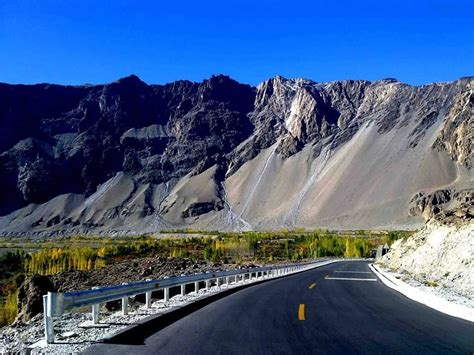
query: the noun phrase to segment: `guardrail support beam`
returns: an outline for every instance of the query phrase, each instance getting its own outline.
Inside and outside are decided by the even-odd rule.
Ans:
[[[195,282],[194,285],[196,295],[197,294],[199,290],[199,282]]]
[[[165,288],[164,291],[164,301],[167,302],[169,301],[169,288]]]
[[[205,283],[206,286],[205,287],[206,290],[209,290],[210,288],[210,286],[211,280],[206,280]]]
[[[95,304],[93,305],[92,306],[92,323],[95,324],[99,324],[99,312],[100,304]],[[95,289],[98,289],[98,287],[92,287],[93,291]]]
[[[151,304],[152,292],[150,291],[145,293],[146,297],[146,300],[145,305],[146,303],[146,308],[151,308]],[[152,281],[152,279],[146,279],[146,281]]]
[[[95,324],[99,324],[99,310],[100,304],[94,304],[96,305],[92,305],[92,323]]]
[[[52,317],[48,317],[48,296],[44,294],[43,299],[43,304],[44,320],[45,338],[47,343],[49,344],[54,343],[54,334],[53,321]]]
[[[185,296],[186,292],[185,294],[185,284],[182,284],[181,287],[181,295],[184,296]]]
[[[122,315],[128,315],[128,297],[124,297],[123,299],[122,297]]]
[[[148,292],[146,292],[146,308],[151,308],[151,304],[152,292],[150,291]]]
[[[122,315],[128,315],[128,297],[123,297],[122,300]],[[128,283],[122,283],[122,285],[128,285]]]

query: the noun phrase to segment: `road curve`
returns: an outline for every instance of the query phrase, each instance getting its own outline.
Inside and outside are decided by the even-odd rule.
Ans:
[[[293,354],[328,353],[355,354],[382,353],[387,354],[474,353],[474,327],[473,323],[448,316],[410,300],[381,283],[371,271],[365,261],[348,261],[331,264],[320,268],[283,278],[270,281],[244,289],[208,305],[143,339],[134,339],[129,343],[141,345],[117,344],[96,344],[85,352],[92,354]]]

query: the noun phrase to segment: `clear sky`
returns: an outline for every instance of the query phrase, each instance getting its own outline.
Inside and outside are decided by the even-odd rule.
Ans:
[[[303,77],[318,81],[327,81],[343,79],[364,79],[373,80],[391,77],[413,84],[454,80],[462,76],[474,75],[474,0],[402,0],[352,1],[248,0],[193,1],[135,0],[0,0],[0,82],[19,83],[51,82],[64,84],[103,83],[134,73],[149,83],[164,83],[179,79],[199,81],[215,73],[227,74],[239,81],[254,84],[278,74],[288,77]]]

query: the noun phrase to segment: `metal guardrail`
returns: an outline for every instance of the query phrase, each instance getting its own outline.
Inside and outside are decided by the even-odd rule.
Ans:
[[[58,317],[75,308],[87,306],[92,306],[92,324],[99,325],[99,307],[101,303],[122,299],[122,315],[128,314],[128,298],[141,294],[146,294],[146,307],[150,309],[152,292],[160,290],[164,290],[164,298],[165,302],[169,300],[169,288],[181,287],[181,295],[185,295],[185,286],[194,283],[194,292],[199,291],[199,282],[205,282],[205,288],[209,289],[213,279],[219,288],[222,281],[229,285],[232,279],[236,283],[249,281],[260,278],[274,278],[322,266],[334,261],[320,261],[291,264],[254,268],[240,269],[209,273],[205,273],[160,279],[135,282],[114,286],[74,292],[60,293],[49,292],[43,296],[43,302],[45,337],[47,343],[54,343],[53,317]]]

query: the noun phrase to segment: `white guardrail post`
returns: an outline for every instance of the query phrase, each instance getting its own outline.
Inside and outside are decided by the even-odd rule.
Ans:
[[[92,323],[95,324],[99,324],[99,312],[100,304],[93,304],[92,307]],[[92,287],[92,289],[99,289],[99,287]]]
[[[52,317],[48,316],[49,311],[48,302],[48,295],[44,295],[43,298],[43,304],[44,318],[45,338],[47,343],[53,343],[54,341],[53,321]]]
[[[122,315],[128,315],[128,296],[122,298]],[[126,285],[129,283],[122,283],[122,285]]]
[[[150,280],[128,283],[107,287],[94,287],[89,290],[61,293],[48,292],[48,294],[43,296],[44,324],[46,343],[54,343],[53,319],[75,308],[87,306],[91,308],[92,324],[99,324],[100,303],[117,300],[121,300],[122,306],[122,315],[128,315],[129,297],[145,294],[145,303],[147,308],[151,308],[153,291],[163,290],[164,303],[170,300],[170,287],[180,287],[182,296],[186,295],[186,284],[194,284],[194,292],[199,293],[199,283],[204,282],[206,290],[209,290],[214,279],[218,289],[224,282],[228,288],[233,278],[236,285],[244,284],[253,280],[273,278],[324,265],[333,261],[317,261],[296,265],[289,265],[271,266],[249,269],[241,269],[181,276],[156,280]]]
[[[147,293],[146,291],[146,308],[151,308],[151,301],[152,295],[152,291],[148,291]],[[146,279],[147,282],[153,281],[150,279]]]

